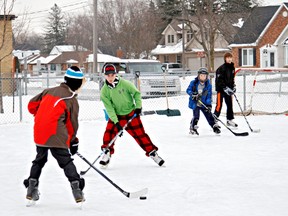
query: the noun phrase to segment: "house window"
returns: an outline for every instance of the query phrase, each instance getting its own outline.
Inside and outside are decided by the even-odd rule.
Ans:
[[[168,55],[164,55],[164,63],[169,63],[169,56]]]
[[[56,64],[51,64],[50,67],[51,72],[52,71],[56,71]]]
[[[178,54],[176,57],[176,61],[177,63],[181,63],[182,57],[183,56]]]
[[[242,66],[252,66],[254,65],[253,62],[254,64],[253,60],[254,62],[253,53],[253,48],[246,48],[248,49],[243,48],[242,51]]]
[[[168,35],[168,43],[174,43],[174,35]]]

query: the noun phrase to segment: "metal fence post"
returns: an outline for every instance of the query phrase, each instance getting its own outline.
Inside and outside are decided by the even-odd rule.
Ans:
[[[246,73],[244,70],[243,77],[243,98],[244,110],[246,110]]]
[[[279,91],[278,96],[280,97],[281,96],[282,86],[283,76],[281,72],[280,73],[280,78]]]
[[[22,117],[23,119],[22,112],[23,110],[22,109],[23,105],[22,107],[22,78],[18,78],[20,79],[17,79],[17,84],[18,82],[20,87],[19,88],[19,112],[20,122],[22,122]]]

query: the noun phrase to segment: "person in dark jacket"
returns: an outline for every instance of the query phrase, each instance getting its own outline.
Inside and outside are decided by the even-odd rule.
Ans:
[[[236,92],[236,87],[234,77],[235,79],[235,69],[234,64],[232,61],[233,57],[231,53],[225,53],[224,56],[224,64],[219,67],[216,71],[215,86],[216,86],[217,96],[216,105],[214,113],[218,118],[220,115],[223,103],[223,97],[224,99],[226,104],[227,110],[226,116],[227,120],[227,125],[233,127],[238,127],[238,125],[233,121],[234,117],[232,98],[234,93]]]
[[[81,70],[75,66],[71,66],[66,72],[64,78],[65,82],[56,87],[46,89],[42,92],[31,99],[28,104],[28,109],[30,113],[34,115],[34,141],[36,145],[37,154],[30,171],[30,176],[23,181],[27,189],[26,199],[36,201],[39,199],[39,193],[38,189],[41,172],[48,159],[48,150],[57,161],[58,165],[64,170],[65,175],[70,183],[72,188],[72,192],[76,202],[81,202],[85,200],[82,191],[85,184],[84,179],[78,174],[71,155],[73,155],[77,152],[79,139],[76,136],[78,128],[78,119],[79,105],[76,96],[85,79]]]
[[[207,69],[205,68],[200,68],[198,71],[198,75],[195,79],[191,81],[186,91],[186,93],[190,96],[189,99],[189,103],[188,107],[193,110],[193,117],[190,123],[190,133],[199,135],[198,130],[197,132],[198,126],[198,122],[200,118],[200,109],[204,115],[205,116],[208,123],[212,128],[215,133],[217,134],[221,133],[219,125],[216,123],[214,118],[211,112],[212,104],[211,106],[212,100],[212,86],[209,79],[208,78],[209,74]],[[202,105],[199,101],[200,100],[205,106]]]

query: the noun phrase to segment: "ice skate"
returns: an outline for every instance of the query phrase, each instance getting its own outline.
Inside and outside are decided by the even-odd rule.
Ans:
[[[227,126],[231,127],[236,128],[238,127],[238,123],[237,125],[233,120],[227,120]]]
[[[189,133],[193,135],[199,135],[198,131],[196,130],[199,128],[196,124],[193,128],[193,126],[190,126],[190,132]]]
[[[213,125],[213,130],[215,134],[220,134],[221,132],[219,125],[217,123]]]
[[[101,168],[105,168],[103,169],[107,168],[108,164],[109,165],[111,159],[111,155],[109,150],[107,153],[103,154],[102,158],[99,163],[101,166]]]
[[[76,202],[77,203],[84,202],[85,200],[84,195],[82,191],[79,186],[79,181],[75,180],[77,181],[72,181],[71,184],[72,191],[74,198]]]
[[[157,154],[156,150],[153,150],[153,151],[149,153],[149,157],[153,159],[159,166],[162,166],[163,165],[165,161]]]
[[[28,184],[27,191],[26,199],[34,201],[40,200],[39,199],[38,182],[37,179],[34,179],[32,178],[28,180]],[[24,183],[25,185],[25,180]]]

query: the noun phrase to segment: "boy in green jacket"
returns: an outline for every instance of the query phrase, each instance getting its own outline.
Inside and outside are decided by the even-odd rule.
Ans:
[[[101,90],[100,98],[104,105],[108,114],[109,118],[103,138],[103,144],[101,147],[105,153],[102,158],[100,162],[101,165],[106,166],[110,163],[111,156],[114,152],[114,143],[110,146],[108,146],[109,142],[115,137],[118,132],[122,132],[118,135],[121,137],[123,132],[123,127],[135,113],[136,117],[127,125],[126,130],[136,141],[142,149],[146,152],[146,156],[150,157],[160,166],[164,165],[164,160],[158,156],[157,152],[158,148],[153,144],[148,134],[146,134],[140,118],[142,107],[141,95],[139,91],[133,83],[117,76],[117,72],[116,67],[112,64],[108,64],[104,66],[105,79],[105,83]]]

